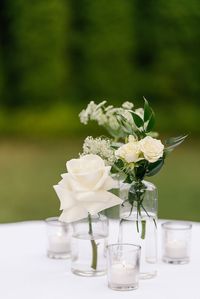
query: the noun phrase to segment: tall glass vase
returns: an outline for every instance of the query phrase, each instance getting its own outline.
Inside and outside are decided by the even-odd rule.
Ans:
[[[119,237],[118,241],[121,243],[132,243],[141,246],[141,254],[140,279],[146,279],[155,277],[157,272],[157,224],[156,226],[157,218],[157,189],[154,184],[146,181],[141,181],[140,183],[134,182],[131,184],[121,183],[120,190],[120,196],[123,200],[123,203],[120,209],[120,218]]]
[[[72,223],[73,231],[71,249],[71,260],[72,262],[71,269],[73,273],[82,276],[98,276],[106,274],[106,250],[108,235],[108,220],[106,216],[98,214],[94,216],[88,215],[88,217],[79,221]]]

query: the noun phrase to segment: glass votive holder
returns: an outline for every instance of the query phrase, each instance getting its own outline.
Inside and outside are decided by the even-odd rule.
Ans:
[[[47,255],[49,258],[60,259],[65,259],[70,258],[71,248],[70,249],[71,237],[71,229],[70,224],[65,223],[58,220],[58,217],[50,217],[52,218],[48,218],[45,220],[47,228]]]
[[[107,246],[107,269],[108,287],[114,290],[123,291],[133,290],[138,288],[140,262],[141,246],[137,245],[125,243],[126,244],[111,244]]]
[[[162,224],[162,260],[167,263],[176,264],[184,264],[189,262],[190,258],[190,253],[191,233],[192,225],[191,223],[183,222],[166,222]]]

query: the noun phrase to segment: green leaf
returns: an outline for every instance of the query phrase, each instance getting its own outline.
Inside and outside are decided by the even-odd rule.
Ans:
[[[152,113],[146,128],[146,132],[148,132],[152,131],[153,128],[155,124],[155,116],[153,110]]]
[[[133,112],[131,112],[135,125],[139,128],[144,126],[144,122],[142,118],[140,116]]]
[[[152,113],[152,111],[151,107],[150,107],[148,102],[145,98],[146,97],[143,97],[144,99],[144,122],[148,121],[151,117]]]
[[[144,116],[145,130],[146,132],[150,132],[154,126],[155,124],[155,115],[153,110],[150,106],[147,100],[144,97]]]
[[[165,142],[165,144],[170,146],[177,143],[177,142],[182,141],[189,135],[180,135],[182,136],[172,137],[168,138]]]
[[[120,159],[118,159],[114,164],[111,169],[111,173],[117,173],[123,170],[124,166],[124,162]]]
[[[146,173],[146,165],[144,164],[140,165],[139,167],[135,168],[135,175],[137,179],[143,180]]]
[[[124,182],[125,183],[131,184],[133,181],[132,177],[128,174],[127,175],[125,179]]]
[[[123,169],[124,167],[124,162],[120,159],[118,159],[115,163],[115,164],[119,169]]]
[[[147,176],[149,177],[154,175],[158,173],[160,171],[164,164],[164,159],[163,157],[161,158],[157,161],[153,163],[149,163],[147,170],[146,175]]]
[[[165,141],[165,146],[166,144],[165,151],[166,154],[171,152],[172,151],[178,146],[186,139],[188,135],[182,135],[184,136],[172,137],[170,138]]]

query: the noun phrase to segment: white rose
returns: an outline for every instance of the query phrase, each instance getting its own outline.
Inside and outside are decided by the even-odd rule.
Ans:
[[[140,149],[141,150],[143,154],[145,159],[152,163],[156,162],[159,158],[163,156],[164,145],[162,144],[160,140],[155,139],[149,136],[148,136],[143,139],[139,141]]]
[[[122,199],[107,191],[116,187],[116,182],[109,175],[111,166],[105,166],[104,161],[97,155],[85,155],[78,159],[73,159],[67,162],[67,167],[68,173],[62,174],[62,179],[54,188],[60,200],[61,204],[60,210],[64,210],[63,211],[59,219],[65,222],[71,222],[79,220],[87,217],[89,212],[92,216],[93,215],[105,209],[122,203]]]
[[[125,160],[126,162],[130,163],[134,162],[135,163],[142,159],[140,158],[141,153],[139,145],[139,144],[134,138],[134,143],[132,138],[132,141],[130,137],[129,136],[129,140],[131,140],[131,142],[129,142],[126,144],[122,145],[119,149],[115,151],[115,154],[117,158],[121,158]]]

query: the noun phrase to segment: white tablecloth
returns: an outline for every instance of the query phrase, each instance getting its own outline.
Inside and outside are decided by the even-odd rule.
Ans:
[[[0,225],[0,299],[79,299],[83,298],[92,299],[132,298],[139,299],[178,299],[200,299],[200,223],[193,223],[191,262],[185,265],[171,265],[165,264],[159,261],[158,270],[158,276],[150,280],[141,280],[139,286],[138,290],[126,292],[119,292],[108,289],[107,284],[106,277],[101,277],[87,278],[74,275],[70,272],[70,260],[54,260],[46,257],[46,231],[45,224],[39,221],[5,224]],[[159,224],[159,248],[160,246],[160,222]]]

